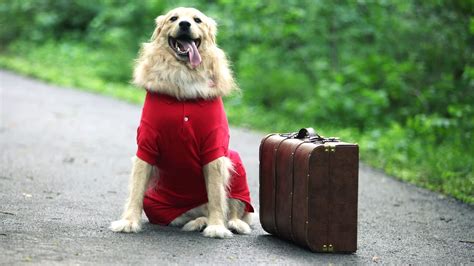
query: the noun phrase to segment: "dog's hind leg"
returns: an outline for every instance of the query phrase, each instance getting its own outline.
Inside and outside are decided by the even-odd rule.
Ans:
[[[251,230],[251,229],[248,223],[242,220],[243,218],[247,213],[245,213],[245,203],[239,200],[235,199],[229,198],[229,215],[228,228],[240,234],[250,234]]]
[[[170,226],[175,226],[179,227],[183,226],[181,230],[188,231],[200,231],[207,226],[207,215],[208,217],[207,203],[200,206],[190,210],[176,218],[170,223]]]
[[[227,238],[232,236],[232,232],[226,228],[225,223],[227,215],[227,187],[229,180],[232,167],[232,163],[228,157],[221,157],[204,166],[203,169],[205,180],[208,197],[208,224],[203,233],[205,237],[222,238]]]
[[[182,228],[183,231],[201,231],[207,226],[208,222],[208,204],[204,204],[187,212],[187,218],[189,218]]]
[[[129,182],[129,193],[121,220],[112,222],[109,228],[115,232],[138,232],[141,228],[141,218],[143,207],[143,201],[146,188],[153,169],[152,165],[149,164],[135,156],[132,160],[133,162],[133,167]]]
[[[208,219],[206,216],[202,216],[190,221],[183,226],[182,230],[185,231],[200,231],[204,229],[207,225],[208,221]]]

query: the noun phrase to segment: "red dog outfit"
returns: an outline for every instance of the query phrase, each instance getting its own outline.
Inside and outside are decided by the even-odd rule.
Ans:
[[[237,152],[228,149],[229,137],[228,123],[221,98],[217,98],[210,100],[196,100],[180,101],[175,98],[162,94],[147,92],[137,136],[138,149],[136,156],[150,164],[157,166],[159,170],[159,178],[156,184],[148,189],[145,195],[143,206],[146,215],[151,223],[166,225],[185,212],[201,205],[208,201],[203,172],[203,166],[222,156],[230,158],[235,168],[235,172],[231,174],[230,187],[228,197],[238,199],[246,203],[246,212],[253,212],[250,197],[245,170]]]

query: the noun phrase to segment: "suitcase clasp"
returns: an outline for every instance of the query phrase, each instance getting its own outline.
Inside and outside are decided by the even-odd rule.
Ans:
[[[335,152],[336,150],[336,145],[332,143],[326,143],[324,144],[325,150],[325,152]]]
[[[325,243],[322,247],[322,251],[325,252],[333,252],[334,250],[334,248],[332,244],[328,244],[327,246]]]

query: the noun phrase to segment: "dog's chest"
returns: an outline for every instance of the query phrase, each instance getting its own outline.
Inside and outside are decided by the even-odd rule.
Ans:
[[[221,123],[220,117],[215,115],[216,112],[219,113],[218,107],[214,104],[206,102],[193,102],[185,101],[181,102],[167,102],[162,106],[156,121],[159,125],[158,128],[160,132],[160,135],[166,136],[167,140],[172,140],[176,138],[183,140],[195,139],[197,141],[205,135],[208,134],[208,131]]]
[[[207,132],[202,131],[200,125],[203,123],[210,122],[205,120],[205,109],[190,105],[186,103],[174,103],[176,104],[169,105],[166,112],[162,112],[158,122],[160,125],[160,134],[167,142],[172,143],[177,142],[181,143],[191,141],[198,143],[201,136]]]
[[[226,116],[224,110],[222,100],[218,98],[211,100],[187,101],[181,101],[167,96],[153,95],[148,94],[145,102],[145,106],[143,112],[142,123],[151,124],[153,129],[156,130],[159,152],[161,156],[160,161],[164,160],[168,164],[173,164],[185,157],[194,158],[195,162],[199,161],[202,153],[211,146],[215,146],[222,139],[228,138],[228,130],[228,125]]]

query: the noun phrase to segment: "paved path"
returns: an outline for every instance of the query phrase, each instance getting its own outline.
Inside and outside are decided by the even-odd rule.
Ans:
[[[135,150],[135,137],[140,107],[104,97],[64,88],[59,88],[0,70],[1,115],[0,134],[0,264],[21,264],[29,262],[40,264],[62,263],[67,264],[120,264],[177,263],[182,264],[199,263],[230,264],[257,263],[261,264],[328,263],[430,263],[474,263],[474,208],[450,199],[394,180],[379,172],[362,165],[360,173],[359,220],[359,249],[357,253],[348,255],[315,254],[266,234],[258,224],[251,235],[222,240],[208,239],[197,233],[182,232],[177,229],[145,224],[144,231],[138,234],[116,234],[107,229],[109,222],[119,217],[125,197],[131,157]],[[264,134],[233,128],[231,134],[231,146],[240,152],[247,168],[254,205],[258,207],[258,144]]]

